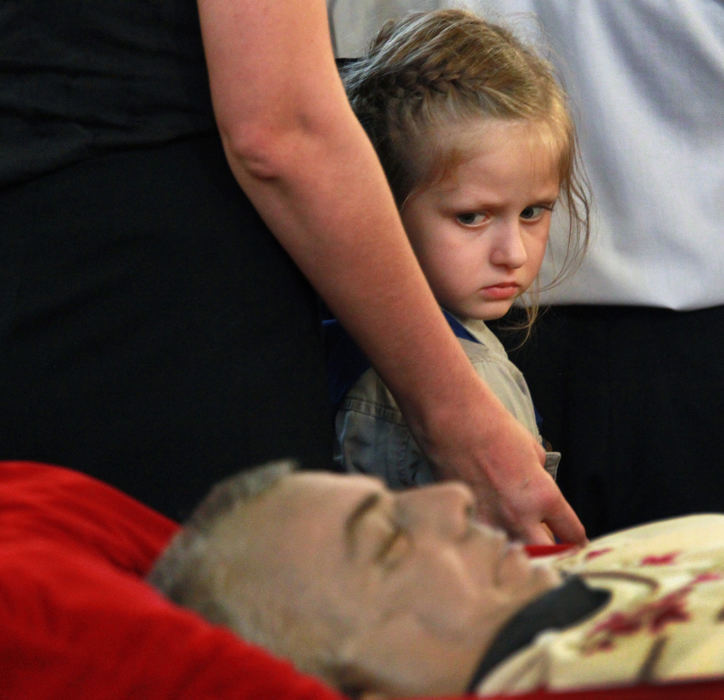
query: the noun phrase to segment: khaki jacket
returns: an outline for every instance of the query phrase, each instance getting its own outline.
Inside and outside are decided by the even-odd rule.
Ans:
[[[414,440],[393,397],[374,369],[369,368],[346,394],[336,415],[337,452],[336,461],[346,471],[379,475],[392,488],[403,488],[435,482],[432,468]],[[459,339],[476,371],[507,408],[536,438],[540,440],[532,399],[523,375],[509,359],[502,344],[483,321],[461,321],[462,325],[478,342],[465,339]],[[561,454],[548,452],[546,468],[554,478]]]

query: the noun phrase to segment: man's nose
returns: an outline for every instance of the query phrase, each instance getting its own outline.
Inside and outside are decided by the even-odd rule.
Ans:
[[[436,534],[455,539],[468,533],[471,517],[475,511],[475,499],[472,492],[465,484],[458,482],[444,482],[406,492],[401,496],[405,501],[405,509],[410,527],[424,529],[433,530]]]
[[[491,254],[491,260],[493,264],[502,266],[513,269],[520,268],[527,260],[527,252],[524,243],[519,221],[516,217],[516,221],[502,221],[495,232],[495,237]]]

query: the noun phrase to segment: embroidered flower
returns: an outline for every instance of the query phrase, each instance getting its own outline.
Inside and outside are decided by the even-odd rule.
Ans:
[[[641,565],[662,565],[673,564],[679,555],[679,552],[671,552],[663,555],[651,555],[644,557],[641,561]]]
[[[687,587],[666,596],[659,601],[652,604],[649,613],[650,618],[648,622],[651,632],[656,633],[663,629],[667,624],[675,622],[685,622],[690,618],[689,614],[685,609],[685,598],[691,591],[691,587]]]
[[[586,562],[590,560],[603,555],[609,552],[613,551],[613,548],[607,547],[609,548],[604,548],[597,550],[593,550],[587,553],[585,557]]]
[[[674,623],[682,623],[689,620],[690,616],[685,605],[687,596],[692,592],[692,586],[684,586],[678,590],[629,612],[615,612],[596,626],[590,633],[585,645],[585,651],[589,653],[608,650],[614,647],[616,637],[630,636],[640,632],[648,632],[653,635],[660,633],[667,625]]]

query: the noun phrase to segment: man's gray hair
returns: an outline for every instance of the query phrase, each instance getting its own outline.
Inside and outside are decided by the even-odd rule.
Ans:
[[[197,508],[157,561],[147,580],[174,603],[197,612],[210,622],[225,626],[242,638],[294,663],[299,670],[319,677],[335,687],[340,687],[344,664],[340,658],[341,625],[331,606],[308,605],[309,582],[296,581],[294,570],[279,570],[273,553],[265,549],[263,523],[256,522],[253,528],[245,525],[247,510],[297,468],[293,461],[278,461],[232,476],[215,486]]]
[[[148,576],[148,582],[162,592],[169,600],[199,613],[209,621],[229,627],[250,641],[268,646],[264,629],[255,629],[251,622],[259,617],[251,609],[241,623],[229,605],[222,581],[226,568],[220,560],[220,553],[212,540],[218,525],[233,512],[247,504],[251,503],[296,469],[296,464],[291,461],[276,461],[232,476],[216,484],[200,503],[157,561]],[[238,543],[240,549],[248,533],[238,532]]]

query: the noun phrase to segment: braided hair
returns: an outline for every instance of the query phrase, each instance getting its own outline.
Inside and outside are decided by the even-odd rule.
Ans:
[[[540,127],[540,135],[549,146],[557,164],[563,205],[567,207],[571,232],[556,282],[578,264],[589,239],[589,205],[584,179],[579,170],[576,136],[565,93],[556,78],[550,63],[522,43],[507,28],[486,21],[474,13],[459,9],[446,9],[429,12],[413,12],[400,19],[387,22],[370,45],[366,55],[345,65],[342,74],[350,103],[376,149],[399,208],[414,191],[445,175],[461,158],[449,136],[472,122],[480,123],[481,119],[528,121]]]

